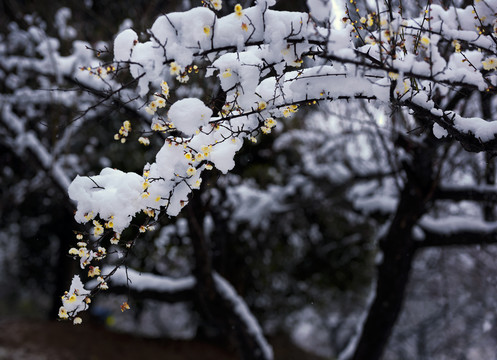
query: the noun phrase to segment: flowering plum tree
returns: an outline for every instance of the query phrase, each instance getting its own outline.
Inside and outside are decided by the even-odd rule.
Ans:
[[[387,125],[376,121],[378,128],[388,126],[396,129],[392,148],[384,148],[392,157],[380,176],[386,177],[394,173],[398,190],[390,217],[378,239],[379,251],[376,287],[367,313],[341,357],[357,359],[378,359],[382,354],[400,311],[415,251],[424,247],[494,242],[493,207],[487,204],[481,221],[451,221],[440,223],[434,218],[423,217],[435,201],[441,199],[485,201],[496,195],[493,187],[449,187],[441,181],[442,165],[437,164],[445,145],[454,141],[467,152],[487,154],[487,183],[493,186],[497,128],[492,118],[497,62],[497,0],[481,0],[464,7],[429,4],[417,16],[409,17],[391,2],[377,3],[374,10],[364,10],[353,0],[346,4],[346,12],[340,22],[332,7],[332,2],[309,0],[309,13],[272,10],[275,0],[260,0],[247,9],[237,4],[229,15],[219,17],[222,1],[204,1],[204,6],[159,16],[143,39],[129,27],[119,33],[114,40],[113,60],[106,63],[76,42],[72,57],[55,56],[49,41],[40,46],[41,60],[20,65],[40,70],[49,61],[58,63],[58,76],[70,78],[89,94],[103,100],[89,107],[88,112],[98,111],[100,104],[107,101],[116,103],[135,117],[124,120],[114,136],[115,141],[125,143],[135,132],[141,145],[158,147],[154,162],[145,164],[141,174],[106,167],[96,176],[77,176],[68,187],[69,197],[77,204],[76,221],[88,225],[89,232],[77,234],[78,242],[69,252],[94,281],[84,284],[76,274],[69,290],[63,296],[59,316],[80,324],[78,313],[89,308],[93,295],[107,288],[111,280],[146,289],[150,287],[172,293],[185,293],[194,289],[202,308],[226,328],[233,328],[242,354],[247,359],[271,359],[273,355],[255,318],[230,284],[214,271],[192,191],[201,187],[204,174],[215,168],[225,174],[235,167],[234,157],[245,141],[256,142],[303,108],[325,107],[327,103],[368,101],[393,112]],[[131,276],[123,268],[141,234],[154,229],[161,217],[178,215],[188,203],[195,263],[192,277],[180,280],[149,277],[129,283]],[[209,98],[183,97],[180,84],[187,84],[198,77],[220,83],[218,94]],[[113,267],[102,269],[98,262],[111,253],[119,255]],[[468,116],[467,98],[481,97],[481,104]],[[54,177],[66,187],[67,180],[54,165]],[[22,132],[14,122],[11,130]],[[48,165],[52,161],[40,155]],[[125,302],[122,311],[130,307]]]

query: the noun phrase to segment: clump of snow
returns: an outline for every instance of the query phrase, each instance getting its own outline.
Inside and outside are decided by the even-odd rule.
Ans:
[[[319,21],[323,21],[329,18],[330,16],[331,9],[333,5],[333,2],[329,0],[307,0],[307,3],[310,10],[310,15]]]
[[[448,132],[438,124],[434,122],[433,127],[433,133],[435,137],[439,139],[444,137],[448,135]]]
[[[197,52],[199,47],[204,48],[210,48],[211,36],[217,30],[212,28],[215,24],[215,14],[209,9],[205,7],[198,7],[187,11],[172,13],[159,17],[151,27],[150,32],[153,36],[154,46],[159,47],[167,45],[166,60],[174,59],[180,66],[184,67],[192,63],[193,59],[193,55]],[[210,28],[208,32],[206,28]]]
[[[128,61],[130,58],[133,51],[133,48],[138,40],[138,36],[135,31],[131,29],[127,29],[118,34],[114,41],[114,60],[119,62],[120,61]]]
[[[379,212],[383,214],[390,214],[394,212],[397,207],[398,200],[395,198],[389,197],[383,194],[379,195],[375,195],[365,198],[359,198],[354,200],[354,208],[359,209],[365,213],[368,214]]]
[[[484,142],[486,142],[495,139],[497,134],[497,121],[493,121],[489,122],[484,120],[480,118],[464,118],[458,115],[456,115],[454,119],[454,124],[455,128],[465,133],[471,132],[477,138]]]
[[[131,61],[130,70],[131,75],[135,78],[141,77],[138,84],[139,90],[139,94],[142,98],[148,93],[149,89],[148,85],[151,80],[159,77],[163,69],[162,58],[162,49],[157,47],[152,41],[148,41],[148,42],[136,44],[132,50],[130,61]]]
[[[140,199],[143,189],[143,178],[135,173],[126,173],[119,170],[108,168],[104,168],[98,176],[86,177],[77,176],[70,185],[68,190],[70,198],[78,204],[75,216],[76,221],[83,223],[98,215],[103,219],[107,220],[112,219],[114,225],[113,227],[116,232],[122,232],[130,223],[134,215],[141,210]]]
[[[177,101],[173,104],[169,110],[168,115],[169,119],[175,126],[179,130],[188,136],[193,135],[200,128],[208,124],[212,115],[212,110],[207,107],[201,100],[194,98],[188,98]]]
[[[234,156],[238,150],[239,151],[242,146],[242,141],[233,141],[226,141],[221,143],[217,143],[210,155],[210,158],[218,170],[225,174],[230,170],[234,168],[235,165]]]
[[[74,39],[77,33],[75,28],[71,26],[67,25],[68,20],[70,20],[72,14],[70,9],[66,7],[62,7],[56,12],[55,17],[55,25],[57,28],[59,36],[63,39],[67,40]]]

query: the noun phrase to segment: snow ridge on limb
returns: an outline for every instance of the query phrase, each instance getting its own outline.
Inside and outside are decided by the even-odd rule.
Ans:
[[[497,243],[497,222],[487,222],[477,218],[471,218],[460,216],[455,216],[438,219],[428,216],[424,216],[419,223],[419,228],[421,232],[418,236],[417,246],[421,248],[425,247],[444,246],[455,246],[474,245],[493,244]]]
[[[129,285],[130,288],[139,292],[143,291],[152,290],[160,292],[168,292],[172,293],[180,291],[191,290],[195,285],[195,280],[192,276],[187,276],[179,279],[158,275],[146,273],[141,273],[132,269],[123,269],[121,268],[115,272],[112,278],[112,284],[119,285]],[[103,268],[103,273],[110,273],[113,269],[113,267],[108,266]]]
[[[35,135],[31,130],[27,132],[21,119],[13,112],[10,104],[8,104],[3,107],[0,121],[12,132],[17,144],[23,144],[21,151],[25,148],[29,150],[37,160],[44,172],[48,174],[52,180],[60,189],[62,191],[66,192],[71,182],[65,171],[53,156]]]
[[[234,288],[230,285],[228,281],[218,274],[214,272],[213,277],[217,289],[221,297],[230,303],[239,320],[242,321],[247,329],[248,334],[250,334],[258,345],[257,348],[263,352],[261,359],[272,360],[273,358],[273,352],[272,348],[264,337],[261,327],[249,309],[245,302],[236,292]]]

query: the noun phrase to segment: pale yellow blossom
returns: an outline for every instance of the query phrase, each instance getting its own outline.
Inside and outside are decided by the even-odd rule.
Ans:
[[[170,74],[173,75],[179,75],[181,71],[181,67],[175,62],[172,62],[170,65]]]
[[[68,318],[68,314],[66,309],[64,307],[60,307],[59,310],[58,314],[59,318],[63,319],[67,319]]]

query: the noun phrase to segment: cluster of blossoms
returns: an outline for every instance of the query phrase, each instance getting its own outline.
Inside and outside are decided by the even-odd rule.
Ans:
[[[74,315],[81,311],[86,310],[91,302],[91,298],[89,296],[90,292],[84,288],[83,284],[80,279],[79,276],[75,276],[73,279],[70,290],[65,292],[61,299],[62,299],[62,305],[59,309],[58,315],[60,319],[72,319],[74,324],[82,324],[82,319]]]
[[[97,288],[101,290],[108,290],[108,285],[102,273],[100,266],[90,265],[93,261],[99,261],[105,259],[107,255],[107,248],[100,246],[95,246],[95,249],[88,249],[89,241],[84,241],[84,236],[80,233],[76,234],[77,246],[70,249],[68,253],[76,258],[79,258],[81,269],[88,269],[87,276],[91,278],[97,277]],[[82,318],[75,316],[78,312],[86,310],[91,302],[91,292],[85,289],[79,277],[80,276],[74,276],[71,289],[62,296],[62,305],[59,310],[59,319],[72,319],[74,324],[82,324]],[[113,225],[112,216],[103,226],[100,220],[94,220],[94,213],[89,213],[84,216],[88,221],[92,221],[93,227],[92,235],[101,239],[105,229],[112,229]],[[110,244],[117,245],[120,239],[120,233],[115,232],[110,240]]]
[[[98,283],[99,283],[98,287],[100,287],[98,288],[102,290],[106,290],[108,289],[108,285],[104,278],[101,276],[100,275],[97,279]]]
[[[93,230],[93,234],[96,238],[97,237],[103,234],[104,230],[104,228],[101,223],[97,220],[93,220],[93,226],[94,224]]]
[[[80,67],[81,72],[82,71],[86,71],[91,75],[95,76],[102,79],[106,78],[108,74],[114,73],[116,71],[116,67],[114,65],[110,65],[108,66],[99,66],[94,68],[90,67]]]
[[[139,137],[138,139],[139,143],[145,146],[146,146],[150,145],[150,141],[149,138],[145,137]]]
[[[139,232],[142,233],[144,233],[148,231],[152,231],[155,230],[155,226],[153,225],[141,225],[139,228]]]
[[[360,23],[365,25],[369,27],[372,27],[374,24],[374,18],[376,17],[376,13],[372,12],[374,13],[371,13],[367,14],[367,18],[363,16],[363,17],[360,18]]]
[[[181,83],[186,83],[189,81],[188,70],[184,70],[180,65],[173,61],[170,65],[170,74],[172,75],[176,75],[176,80],[180,82]],[[204,34],[208,35],[210,32],[210,27],[208,27],[204,26],[203,28]]]
[[[241,19],[243,16],[243,10],[241,5],[240,4],[236,4],[234,8],[235,14],[235,16],[239,19]]]
[[[285,107],[282,111],[282,113],[285,118],[290,117],[292,114],[297,112],[298,110],[298,106],[296,105],[292,105]]]
[[[168,121],[166,121],[162,118],[155,118],[151,127],[152,130],[158,132],[164,132],[169,129],[173,129],[174,128],[174,124],[172,122]]]
[[[76,257],[77,255],[80,259],[80,265],[82,269],[89,265],[92,260],[101,260],[105,258],[107,253],[105,248],[99,246],[95,251],[87,249],[88,244],[84,241],[78,241],[77,246],[79,248],[71,248],[68,253]],[[92,270],[88,274],[89,277],[93,277],[90,275],[100,271],[98,267],[90,267]],[[99,229],[99,235],[103,234],[103,227],[101,230],[101,233]],[[78,233],[78,237],[81,237],[82,235]],[[94,229],[98,227],[95,225]]]
[[[456,53],[460,53],[461,51],[461,43],[456,39],[452,41],[452,44]]]
[[[169,95],[169,87],[166,81],[162,81],[161,86],[161,93],[155,93],[154,96],[154,100],[148,104],[148,105],[145,109],[146,112],[151,115],[154,115],[157,110],[161,108],[165,108],[166,106],[166,100],[168,99]]]
[[[89,266],[88,276],[90,277],[94,277],[100,275],[101,273],[101,271],[99,267],[97,266]]]
[[[240,4],[236,4],[234,8],[234,12],[237,19],[242,20],[243,18],[243,9],[241,5]],[[241,25],[241,29],[246,32],[249,30],[248,25],[247,23],[242,21]]]
[[[163,108],[166,106],[166,100],[163,96],[159,94],[155,94],[154,96],[154,100],[151,102],[149,104],[145,109],[147,113],[153,115],[158,109]]]
[[[205,145],[201,146],[201,151],[196,151],[192,149],[190,149],[187,151],[185,151],[185,158],[188,160],[189,164],[194,163],[195,161],[199,162],[208,158],[210,153],[212,150],[212,145]]]
[[[119,130],[119,132],[114,135],[114,140],[119,141],[120,139],[121,143],[125,143],[130,131],[131,131],[131,124],[129,120],[125,120]]]
[[[272,128],[276,126],[277,122],[274,118],[270,117],[270,118],[265,119],[264,124],[265,125],[261,127],[261,131],[265,134],[269,134],[270,133]]]
[[[383,13],[379,15],[373,12],[361,17],[357,20],[353,20],[352,11],[347,9],[347,16],[343,19],[345,23],[353,25],[356,33],[355,37],[363,39],[366,44],[373,46],[381,46],[384,50],[378,52],[386,57],[390,54],[395,54],[393,59],[409,58],[410,54],[418,55],[425,61],[432,61],[440,56],[436,47],[445,35],[453,47],[456,54],[464,53],[459,57],[452,57],[452,60],[458,59],[467,65],[470,71],[476,71],[480,69],[492,71],[497,69],[497,56],[484,57],[480,54],[488,51],[495,53],[493,49],[497,30],[497,19],[490,21],[496,15],[491,13],[495,5],[493,1],[476,1],[475,4],[464,9],[452,10],[445,13],[438,6],[429,6],[423,12],[422,23],[429,27],[429,31],[424,32],[419,24],[412,20],[402,19],[399,14],[393,14],[393,19],[388,19],[387,15]],[[445,31],[442,25],[432,26],[435,19],[446,23],[455,22],[457,30],[447,26]],[[361,13],[355,0],[349,0],[354,7],[356,15]],[[471,13],[472,22],[460,23],[460,19],[464,18]],[[478,40],[470,46],[465,45],[473,41],[470,35],[476,33]],[[480,39],[481,35],[487,35],[493,40]],[[396,93],[402,96],[407,92],[397,90]],[[453,65],[445,68],[453,69],[461,67]],[[367,31],[366,35],[360,33],[360,31]],[[476,50],[480,55],[473,55]],[[473,21],[473,29],[470,28]],[[457,35],[455,31],[460,31]]]

